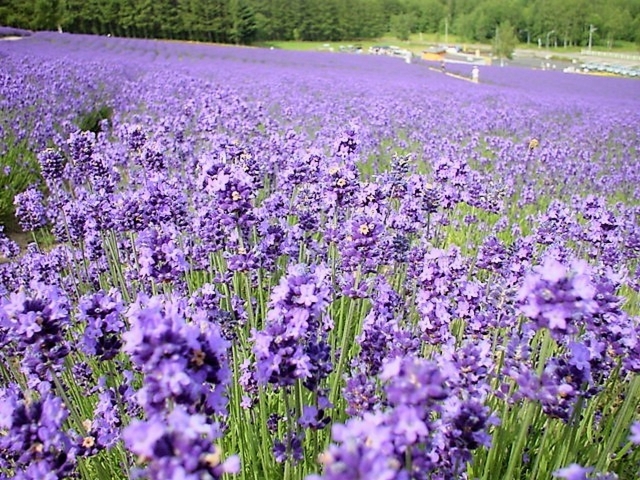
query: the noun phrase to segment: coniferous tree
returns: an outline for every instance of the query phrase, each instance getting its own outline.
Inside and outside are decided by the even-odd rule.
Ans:
[[[620,40],[640,42],[640,0],[0,0],[0,24],[19,28],[53,30],[61,26],[66,31],[78,33],[110,34],[137,37],[182,39],[249,44],[257,40],[302,40],[335,41],[374,38],[393,31],[400,38],[407,38],[410,33],[444,33],[445,28],[452,34],[477,42],[494,42],[498,27],[508,21],[519,40],[564,45],[587,45],[589,28],[594,28],[593,45],[611,46]]]

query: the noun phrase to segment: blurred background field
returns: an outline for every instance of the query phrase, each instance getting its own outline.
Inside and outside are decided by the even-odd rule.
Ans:
[[[27,246],[0,235],[0,477],[121,479],[211,478],[341,480],[348,478],[545,478],[632,479],[640,472],[640,303],[640,167],[640,102],[637,79],[569,74],[558,68],[511,68],[508,56],[480,67],[478,83],[470,82],[473,63],[427,62],[419,58],[348,53],[304,51],[38,31],[0,44],[0,146],[3,210],[30,238]]]

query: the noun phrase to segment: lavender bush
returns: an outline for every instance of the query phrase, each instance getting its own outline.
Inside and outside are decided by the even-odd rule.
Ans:
[[[42,182],[26,186],[14,197],[17,219],[25,230],[49,230],[56,240],[49,249],[32,243],[24,251],[0,233],[0,385],[0,478],[301,479],[360,479],[635,478],[640,472],[640,328],[638,302],[640,286],[639,180],[640,112],[636,81],[500,68],[485,68],[477,85],[390,58],[245,49],[39,32],[20,41],[0,43],[4,69],[0,74],[0,155],[19,140],[36,160]],[[76,115],[107,104],[114,114],[93,131],[78,130]]]
[[[0,26],[0,38],[7,37],[23,37],[31,35],[32,33],[31,31],[12,27]]]

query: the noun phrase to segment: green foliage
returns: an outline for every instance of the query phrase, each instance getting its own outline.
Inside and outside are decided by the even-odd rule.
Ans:
[[[259,41],[289,40],[304,41],[331,41],[375,38],[390,32],[401,40],[408,39],[411,33],[448,33],[476,42],[493,42],[497,26],[507,22],[511,24],[519,40],[565,47],[587,45],[589,26],[594,25],[593,46],[613,47],[616,42],[640,42],[640,2],[636,0],[342,0],[0,0],[0,24],[32,29],[56,29],[58,25],[70,32],[152,38],[162,38],[249,44]]]
[[[517,37],[511,23],[507,20],[499,25],[496,29],[496,33],[493,44],[494,54],[500,58],[507,58],[511,59],[517,43]]]
[[[233,26],[230,35],[230,39],[237,44],[251,44],[256,39],[258,27],[253,9],[248,4],[238,5],[233,14]]]
[[[105,104],[90,111],[81,113],[76,120],[76,124],[81,131],[90,131],[98,134],[102,129],[101,125],[104,120],[110,121],[113,114],[113,109]]]
[[[391,17],[391,30],[394,35],[400,40],[405,41],[409,40],[409,37],[413,29],[416,22],[413,14],[403,13],[404,14],[395,15]]]
[[[5,232],[15,232],[20,230],[14,216],[15,210],[13,203],[15,195],[24,191],[31,185],[41,183],[41,178],[34,153],[28,147],[25,142],[16,144],[9,138],[6,143],[13,146],[8,148],[6,152],[0,154],[0,197],[0,224],[5,225]]]
[[[411,0],[406,2],[406,11],[414,15],[414,19],[412,31],[426,33],[436,33],[446,16],[446,4],[439,0]]]
[[[34,7],[34,14],[33,25],[36,29],[43,30],[52,30],[56,29],[59,23],[61,14],[61,6],[59,0],[36,0]]]

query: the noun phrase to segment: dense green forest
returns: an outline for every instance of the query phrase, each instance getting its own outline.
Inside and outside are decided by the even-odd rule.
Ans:
[[[42,30],[62,29],[71,32],[154,38],[185,39],[245,44],[273,40],[322,40],[329,41],[374,38],[389,32],[401,39],[407,38],[410,33],[425,33],[446,32],[458,35],[470,41],[489,42],[495,37],[499,25],[510,25],[520,41],[564,46],[586,45],[591,31],[594,45],[611,45],[615,41],[624,40],[640,43],[640,0],[0,0],[0,25]]]

